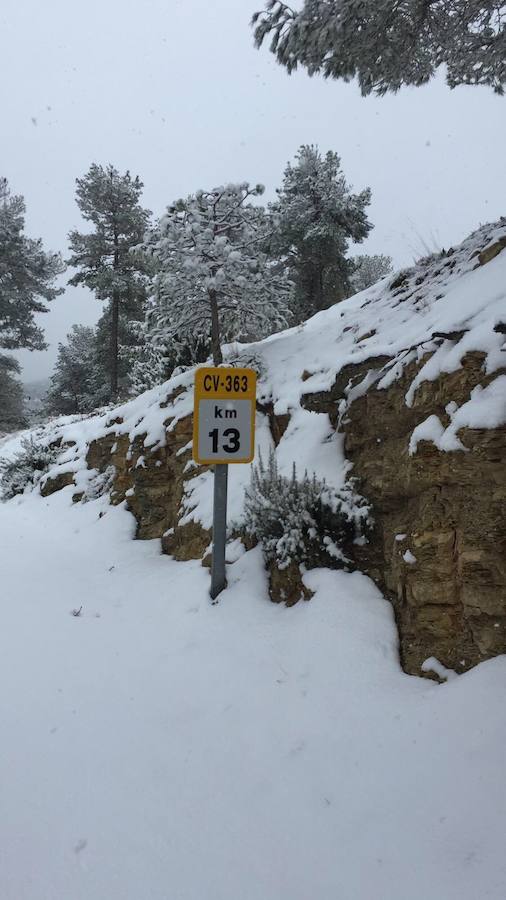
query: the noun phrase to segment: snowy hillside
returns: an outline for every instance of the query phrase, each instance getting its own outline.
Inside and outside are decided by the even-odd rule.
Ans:
[[[450,424],[444,429],[439,421],[427,422],[413,437],[410,450],[415,453],[418,440],[429,438],[448,451],[459,446],[455,433],[462,427],[495,427],[506,420],[506,376],[499,373],[505,367],[506,272],[506,219],[483,227],[456,248],[430,258],[317,315],[304,324],[252,345],[229,345],[225,350],[226,363],[251,365],[258,370],[258,398],[260,409],[270,403],[275,416],[290,414],[290,422],[277,450],[279,469],[290,472],[294,459],[300,471],[314,471],[338,487],[350,469],[342,454],[338,465],[340,438],[327,418],[304,408],[304,396],[331,390],[339,374],[370,361],[370,367],[360,383],[345,378],[339,412],[342,419],[351,403],[369,390],[385,390],[401,377],[411,363],[426,359],[409,386],[404,400],[409,408],[419,387],[424,381],[435,381],[441,373],[456,371],[467,353],[482,352],[484,376],[498,375],[489,387],[477,390],[465,405],[450,412]],[[131,445],[140,437],[146,449],[162,448],[178,423],[193,412],[193,372],[191,368],[162,385],[100,416],[61,418],[37,434],[45,444],[60,440],[69,446],[49,473],[51,478],[72,471],[77,491],[85,490],[91,476],[84,457],[91,442],[107,435],[128,436]],[[207,527],[211,525],[210,489],[211,473],[206,471],[189,483],[184,512]],[[247,465],[231,469],[232,517],[240,515],[242,487],[250,480]],[[257,427],[258,448],[264,455],[271,442],[266,416],[259,412]],[[5,452],[14,453],[14,443]]]
[[[95,416],[60,419],[31,433],[58,455],[36,487],[0,505],[2,645],[0,703],[2,717],[0,859],[2,900],[359,900],[505,900],[506,786],[504,776],[506,656],[498,656],[459,676],[430,659],[425,667],[439,672],[442,684],[402,673],[393,609],[371,580],[359,572],[314,569],[303,576],[314,597],[290,609],[270,603],[260,547],[247,552],[235,542],[228,570],[229,586],[216,606],[209,605],[209,574],[197,558],[181,563],[159,551],[167,520],[148,521],[151,540],[133,541],[161,487],[141,480],[177,476],[181,495],[176,528],[199,522],[206,546],[211,514],[211,472],[197,471],[191,460],[192,369],[128,403]],[[258,443],[264,454],[275,444],[280,470],[290,473],[293,461],[339,488],[354,471],[345,453],[343,428],[354,403],[366,394],[403,385],[405,411],[414,409],[421,386],[458,370],[467,353],[478,354],[481,381],[466,400],[420,422],[404,437],[404,458],[423,461],[423,447],[452,459],[470,456],[461,429],[493,429],[505,422],[506,221],[480,229],[459,247],[395,276],[294,328],[254,345],[227,347],[227,361],[255,365],[259,374]],[[249,466],[231,468],[229,519],[240,519]],[[0,457],[13,459],[26,435],[18,435],[0,444]],[[417,574],[402,534],[398,534],[402,565]]]

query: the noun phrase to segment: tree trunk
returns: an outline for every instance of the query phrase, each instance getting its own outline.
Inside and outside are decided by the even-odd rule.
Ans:
[[[113,293],[111,311],[111,340],[110,349],[111,353],[110,368],[110,384],[111,400],[116,400],[118,393],[118,374],[119,328],[119,292],[115,289]]]
[[[118,395],[118,362],[119,340],[119,310],[120,296],[117,288],[113,288],[111,312],[111,337],[110,350],[111,354],[110,367],[110,382],[111,400],[116,400]],[[119,267],[119,245],[118,234],[114,226],[114,246],[113,269],[115,273]]]
[[[211,311],[211,346],[214,365],[217,366],[223,364],[223,359],[221,347],[219,316],[217,293],[214,289],[209,291],[209,296]]]
[[[318,268],[318,309],[320,310],[324,309],[325,304],[324,299],[324,268],[322,263],[319,263]]]

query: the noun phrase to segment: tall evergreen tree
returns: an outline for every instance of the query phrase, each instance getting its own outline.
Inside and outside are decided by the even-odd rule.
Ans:
[[[285,170],[283,184],[278,191],[278,201],[269,207],[275,224],[269,249],[275,258],[283,255],[296,283],[296,299],[295,318],[300,321],[350,295],[350,280],[354,267],[348,256],[349,240],[359,243],[365,239],[372,227],[367,218],[367,210],[372,195],[368,188],[354,195],[341,170],[339,156],[330,151],[323,157],[316,146],[302,145],[297,154],[295,164],[288,164]]]
[[[27,238],[24,233],[26,208],[23,197],[11,195],[6,179],[0,179],[0,348],[9,349],[25,348],[32,350],[40,350],[45,348],[42,330],[35,320],[35,314],[48,312],[47,303],[62,293],[63,289],[55,287],[55,278],[66,269],[60,255],[46,252],[43,248],[41,240]]]
[[[446,66],[446,80],[450,87],[465,84],[489,86],[502,95],[506,81],[506,4],[497,0],[358,0],[303,0],[299,12],[280,0],[267,0],[265,9],[255,14],[252,21],[257,47],[270,35],[270,48],[279,62],[291,72],[301,65],[311,74],[320,73],[327,77],[349,81],[357,77],[363,95],[396,91],[403,85],[421,85],[429,81],[440,66]]]
[[[264,250],[268,220],[262,207],[252,204],[249,199],[263,193],[261,185],[251,189],[246,183],[218,187],[210,191],[200,191],[170,207],[153,232],[145,248],[156,258],[159,268],[155,281],[155,293],[148,314],[148,326],[151,342],[163,348],[170,340],[181,347],[210,342],[214,363],[218,366],[222,361],[221,341],[268,334],[285,324],[292,285],[283,272],[277,271]]]
[[[95,329],[80,325],[74,325],[65,342],[58,345],[58,355],[45,402],[46,411],[51,414],[75,414],[86,413],[107,402],[109,394],[107,386],[107,374],[104,364],[104,358],[99,349]]]
[[[23,197],[11,195],[6,178],[1,178],[0,183],[0,349],[18,349],[43,350],[45,346],[42,328],[37,323],[35,315],[48,312],[47,304],[63,291],[54,285],[57,277],[65,268],[60,255],[45,252],[41,240],[28,238],[24,233],[26,208]],[[23,389],[16,376],[20,370],[18,363],[4,354],[0,354],[0,430],[9,431],[26,425],[23,403]]]
[[[120,336],[128,342],[134,341],[131,325],[143,319],[143,307],[149,275],[149,260],[141,254],[133,253],[132,249],[141,243],[148,225],[150,213],[139,205],[143,186],[138,177],[132,177],[128,171],[123,176],[111,165],[104,167],[93,163],[86,175],[77,181],[76,199],[83,218],[93,226],[91,233],[71,232],[69,236],[71,255],[68,263],[78,270],[69,282],[74,285],[83,284],[90,288],[99,299],[107,302],[107,308],[102,319],[102,328],[107,334],[107,359],[110,386],[109,393],[110,399],[115,399],[123,386],[120,379]]]
[[[16,377],[20,370],[18,362],[10,356],[0,354],[0,432],[10,432],[27,426],[24,404],[23,387]]]

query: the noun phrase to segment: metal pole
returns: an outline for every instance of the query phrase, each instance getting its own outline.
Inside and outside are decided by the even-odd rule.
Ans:
[[[225,556],[226,538],[227,496],[228,464],[216,464],[214,468],[214,499],[213,522],[212,566],[210,595],[214,603],[219,594],[226,586]]]

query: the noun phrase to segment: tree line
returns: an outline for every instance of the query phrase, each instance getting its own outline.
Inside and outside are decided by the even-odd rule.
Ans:
[[[87,229],[70,231],[68,260],[44,250],[41,243],[24,236],[24,198],[11,195],[4,180],[0,197],[0,348],[45,349],[43,334],[34,317],[48,310],[47,303],[64,291],[55,284],[67,265],[75,271],[67,283],[86,286],[103,304],[103,311],[95,328],[76,324],[60,347],[46,400],[47,413],[83,413],[147,389],[169,377],[175,368],[212,358],[215,364],[221,363],[223,342],[256,340],[299,322],[371,284],[392,270],[388,256],[350,256],[350,244],[363,242],[373,227],[367,216],[372,194],[368,188],[355,194],[343,175],[339,157],[333,151],[322,155],[316,146],[303,145],[287,167],[275,201],[264,206],[261,201],[263,185],[229,184],[197,192],[170,205],[157,222],[142,204],[143,182],[129,173],[121,174],[114,166],[93,164],[83,177],[76,180],[76,201]],[[22,393],[14,358],[0,355],[0,429],[6,431],[23,424]]]

